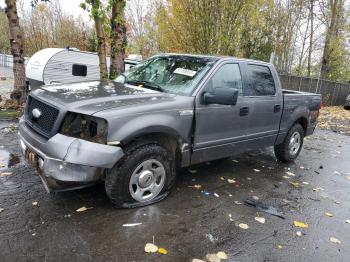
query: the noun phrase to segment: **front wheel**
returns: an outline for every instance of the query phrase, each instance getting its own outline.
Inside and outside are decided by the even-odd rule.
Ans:
[[[111,169],[107,171],[105,183],[106,192],[113,204],[117,207],[132,208],[151,204],[161,200],[166,197],[174,181],[175,177],[174,161],[170,152],[160,145],[156,143],[140,143],[129,146],[125,150],[125,155],[122,160]]]
[[[296,124],[292,126],[292,127],[289,131],[283,143],[278,145],[275,145],[274,149],[276,158],[283,162],[290,162],[296,159],[300,152],[303,144],[304,135],[304,131],[303,127],[299,124]]]

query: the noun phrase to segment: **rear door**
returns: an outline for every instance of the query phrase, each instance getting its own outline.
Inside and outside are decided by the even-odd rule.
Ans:
[[[244,90],[243,95],[250,109],[250,116],[246,127],[247,139],[256,141],[253,146],[261,147],[273,145],[278,134],[280,121],[283,107],[282,100],[282,93],[279,87],[279,83],[274,80],[278,78],[276,71],[270,66],[272,65],[256,63],[244,63],[243,67],[245,70],[248,83]]]

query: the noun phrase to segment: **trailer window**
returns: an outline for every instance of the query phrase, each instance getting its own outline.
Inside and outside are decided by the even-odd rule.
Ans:
[[[82,76],[86,77],[87,75],[87,66],[85,65],[73,64],[72,69],[72,75],[75,76]]]

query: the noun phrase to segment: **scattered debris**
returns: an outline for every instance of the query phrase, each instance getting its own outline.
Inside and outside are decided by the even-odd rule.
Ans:
[[[296,234],[299,238],[300,237],[302,236],[302,232],[301,231],[297,231]]]
[[[330,237],[330,241],[333,243],[337,244],[341,244],[341,241],[338,239],[334,237]]]
[[[222,176],[221,175],[220,180],[224,181],[226,179]]]
[[[132,227],[142,225],[142,223],[127,223],[129,224],[124,224],[121,226],[126,227]]]
[[[232,162],[239,163],[239,161],[234,159],[235,160],[231,160],[234,161]]]
[[[325,215],[329,217],[333,217],[333,214],[329,212],[325,212]]]
[[[218,198],[220,196],[216,193],[213,194],[213,195]]]
[[[282,249],[283,247],[283,246],[279,244],[280,245],[277,245],[278,250],[279,249]]]
[[[346,223],[350,224],[350,219],[349,219],[345,221],[347,222]],[[4,209],[1,210],[0,208],[0,212]]]
[[[308,224],[300,221],[294,221],[293,223],[295,227],[306,228],[308,228]]]
[[[37,201],[33,201],[35,202],[32,202],[32,206],[38,206],[38,202]]]
[[[188,171],[192,174],[198,173],[197,172],[197,170],[192,169],[188,169]]]
[[[290,179],[290,177],[285,175],[284,174],[283,178],[288,179]]]
[[[94,208],[92,207],[88,207],[88,208],[84,206],[82,207],[77,209],[76,212],[84,212],[88,210]]]
[[[284,214],[280,211],[273,207],[257,201],[247,199],[247,200],[243,201],[245,202],[245,204],[256,207],[259,210],[263,212],[268,213],[275,216],[279,217],[283,219],[285,219]]]
[[[236,183],[235,179],[227,179],[227,182],[231,184]]]
[[[249,177],[248,178],[247,176],[247,180],[250,181],[253,179]]]
[[[257,169],[252,169],[256,172],[261,172],[261,170]]]
[[[200,192],[207,196],[209,196],[211,193],[207,191],[203,190]]]
[[[148,243],[146,244],[144,249],[146,253],[156,253],[158,251],[158,247],[152,243]]]
[[[253,196],[251,197],[255,200],[259,200],[259,197],[257,196]]]
[[[0,177],[4,177],[12,175],[12,173],[10,172],[2,172],[4,173],[0,173]]]
[[[217,254],[207,254],[206,256],[206,260],[208,260],[210,262],[220,262],[221,260],[218,256],[217,258]]]
[[[191,261],[194,262],[204,262],[206,261],[199,259],[195,258]]]
[[[305,167],[304,166],[300,166],[300,169],[305,169]]]
[[[71,214],[68,214],[63,216],[66,218],[72,217],[71,216]]]
[[[0,213],[4,211],[4,208],[0,208]]]
[[[242,205],[244,203],[241,202],[236,200],[236,201],[233,202],[238,205]]]
[[[309,182],[303,181],[302,184],[307,185],[309,185]]]
[[[255,220],[260,223],[264,224],[266,220],[265,219],[264,217],[255,217]]]
[[[240,223],[238,226],[242,229],[247,229],[250,227],[248,225],[244,223]]]
[[[325,190],[321,187],[317,187],[312,189],[314,190],[312,191],[317,192]]]

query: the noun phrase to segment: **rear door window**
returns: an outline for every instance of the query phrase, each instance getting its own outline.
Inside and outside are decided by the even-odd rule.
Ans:
[[[72,75],[75,76],[82,76],[86,77],[87,75],[87,67],[86,65],[74,64],[72,66]]]
[[[276,91],[274,80],[270,70],[269,67],[261,65],[249,64],[248,65],[248,70],[249,84],[246,89],[245,87],[244,94],[246,96],[268,96],[275,95]]]

